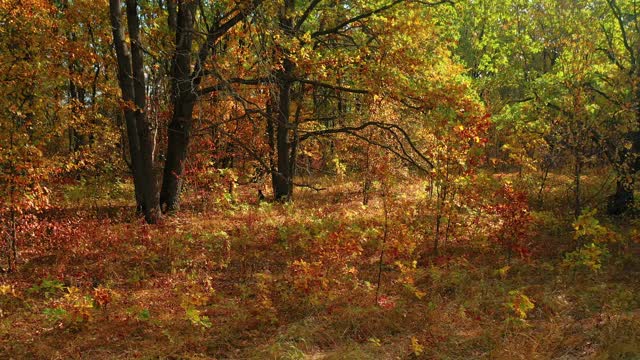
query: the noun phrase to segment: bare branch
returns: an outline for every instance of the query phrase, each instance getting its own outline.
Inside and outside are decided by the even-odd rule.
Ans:
[[[345,27],[355,22],[359,21],[377,14],[389,9],[400,3],[407,1],[405,0],[396,0],[388,4],[377,9],[369,11],[349,19],[342,22],[334,27],[329,29],[321,30],[312,33],[312,38],[316,38],[320,36],[326,35],[338,32]]]
[[[260,5],[263,0],[253,0],[247,9],[239,11],[225,22],[217,26],[212,27],[208,34],[205,42],[201,47],[198,54],[198,60],[193,71],[192,77],[195,84],[198,85],[203,74],[204,64],[209,56],[216,42],[221,38],[232,28],[247,17],[250,11]]]
[[[326,88],[341,91],[353,93],[365,94],[369,94],[369,90],[360,89],[356,89],[340,86],[325,83],[313,80],[303,79],[293,79],[296,81],[302,83]]]
[[[406,154],[402,154],[395,149],[390,146],[373,140],[362,135],[358,133],[349,131],[344,133],[353,136],[366,142],[370,144],[381,148],[386,150],[390,152],[400,159],[407,162],[411,164],[420,170],[428,174],[430,173],[428,169],[425,168],[417,162],[412,158]]]
[[[311,13],[314,9],[321,1],[322,0],[314,0],[307,8],[296,24],[295,23],[294,30],[295,32],[299,31],[301,27],[310,15]]]
[[[344,21],[332,28],[317,31],[311,34],[312,38],[316,38],[325,35],[338,33],[342,29],[349,25],[361,20],[368,18],[372,16],[380,13],[392,8],[397,5],[404,2],[412,2],[417,3],[428,6],[435,6],[447,3],[453,5],[453,1],[449,0],[444,0],[432,2],[416,0],[395,0],[388,4],[374,10],[369,11]]]
[[[362,138],[357,132],[370,127],[376,127],[384,130],[392,134],[397,143],[399,144],[404,155],[401,158],[417,165],[417,162],[411,158],[410,154],[405,149],[402,140],[404,140],[408,145],[413,153],[415,153],[418,157],[432,168],[434,167],[433,163],[420,151],[406,131],[398,125],[372,121],[368,121],[358,126],[335,128],[321,130],[306,132],[299,137],[299,141],[303,141],[311,137],[322,136],[326,136],[334,134],[343,133]],[[383,144],[373,144],[389,150],[392,150],[387,146],[383,146]],[[393,150],[394,154],[399,155],[397,151]]]
[[[229,88],[230,84],[254,85],[265,84],[269,83],[269,78],[246,79],[236,78],[225,80],[218,84],[200,89],[198,93],[200,95],[204,95],[213,92],[223,90]]]
[[[629,54],[631,62],[632,67],[631,71],[635,71],[636,65],[637,65],[635,53],[629,42],[628,36],[626,30],[622,16],[622,12],[620,8],[617,4],[615,0],[606,0],[613,13],[616,19],[621,32],[623,43],[625,48]]]
[[[312,189],[313,190],[317,192],[322,191],[327,189],[325,188],[319,188],[312,185],[300,183],[295,183],[294,181],[293,185],[297,187],[306,188]]]

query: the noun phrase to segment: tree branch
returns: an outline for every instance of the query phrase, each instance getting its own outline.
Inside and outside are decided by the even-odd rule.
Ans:
[[[268,78],[246,79],[237,78],[233,78],[224,81],[218,84],[200,89],[198,93],[200,95],[204,95],[213,92],[223,90],[228,88],[230,84],[254,85],[265,84],[270,82]]]
[[[261,4],[263,0],[253,0],[247,9],[239,10],[237,14],[236,14],[220,25],[212,27],[208,34],[205,42],[201,47],[198,54],[198,60],[193,71],[192,77],[193,81],[196,86],[200,83],[203,74],[204,64],[208,57],[216,42],[238,23],[246,18],[251,10],[254,9]]]
[[[637,66],[635,53],[629,43],[628,35],[627,34],[622,17],[622,13],[620,8],[617,4],[615,0],[606,0],[613,13],[616,19],[621,32],[623,42],[624,46],[628,53],[629,53],[632,67],[631,71],[635,71]]]
[[[392,134],[398,144],[399,144],[404,155],[402,158],[413,163],[418,164],[405,149],[402,140],[406,141],[410,148],[418,157],[432,168],[434,167],[433,163],[419,150],[406,131],[398,125],[372,121],[369,121],[358,126],[327,129],[308,132],[306,132],[299,137],[299,141],[301,142],[311,137],[320,136],[326,136],[341,133],[346,133],[356,137],[363,138],[357,132],[365,129],[369,127],[376,127],[384,130]],[[373,144],[389,150],[392,150],[391,148],[382,144]],[[397,151],[393,150],[395,155],[399,155]],[[400,134],[396,133],[397,130]]]
[[[293,185],[297,187],[306,188],[312,189],[313,190],[317,192],[322,191],[327,189],[325,188],[320,188],[312,186],[312,185],[300,183],[295,183],[294,181]]]
[[[453,4],[453,1],[449,0],[443,0],[432,2],[417,0],[395,0],[388,4],[374,10],[369,11],[344,21],[332,28],[323,30],[319,30],[311,34],[312,38],[316,38],[325,35],[338,33],[341,29],[353,23],[367,18],[387,10],[403,2],[413,2],[429,6],[435,6],[447,3],[449,4]]]
[[[407,1],[408,0],[396,0],[388,4],[379,8],[359,15],[344,21],[336,26],[332,28],[324,30],[319,30],[311,34],[312,38],[316,38],[320,36],[326,35],[339,32],[339,30],[355,22],[359,21],[377,14],[389,9],[400,3]]]
[[[310,15],[314,8],[319,4],[321,0],[314,0],[307,8],[299,19],[297,23],[295,24],[294,29],[295,32],[299,31],[304,22],[305,22]]]
[[[295,78],[294,81],[295,81],[306,84],[322,87],[335,90],[353,93],[365,94],[369,94],[369,90],[360,89],[356,89],[340,86],[325,83],[313,80]]]

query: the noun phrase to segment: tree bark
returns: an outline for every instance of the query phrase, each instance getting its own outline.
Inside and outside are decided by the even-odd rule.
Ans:
[[[640,80],[640,65],[637,65],[635,72],[636,83],[635,87],[635,115],[637,130],[630,133],[629,136],[631,143],[631,149],[623,148],[620,158],[620,170],[618,176],[615,193],[610,197],[608,207],[608,213],[612,215],[620,215],[630,210],[634,204],[634,194],[635,176],[640,170],[640,85],[636,82]]]
[[[274,196],[277,201],[287,201],[291,198],[292,192],[292,179],[290,159],[289,122],[291,98],[290,96],[292,83],[288,78],[290,70],[292,72],[293,64],[289,61],[285,59],[285,70],[281,73],[279,73],[277,86],[279,95],[278,104],[278,108],[276,116],[276,139],[277,161],[277,167],[274,180]]]
[[[291,94],[291,89],[294,81],[293,76],[295,65],[285,54],[282,70],[277,71],[275,75],[277,93],[277,100],[276,119],[275,124],[277,168],[272,174],[274,199],[278,201],[290,201],[293,191],[293,183],[291,161],[291,145],[289,141]],[[285,0],[283,10],[280,16],[280,28],[288,35],[292,35],[293,27],[293,14],[295,10],[295,4],[293,0]]]
[[[631,149],[623,149],[618,164],[618,178],[616,187],[616,191],[609,199],[608,212],[613,215],[618,215],[626,212],[633,207],[634,201],[634,177],[640,170],[640,63],[638,60],[640,57],[640,50],[637,45],[633,46],[628,35],[629,34],[625,29],[625,21],[623,18],[623,13],[615,1],[608,0],[607,4],[618,22],[621,36],[631,64],[632,74],[632,80],[634,80],[635,110],[635,117],[637,130],[629,134],[631,138],[632,145]]]
[[[127,47],[124,28],[121,19],[121,0],[109,0],[111,21],[117,58],[120,86],[125,104],[124,108],[138,208],[144,212],[146,220],[150,223],[155,223],[161,215],[161,205],[167,210],[177,210],[192,124],[193,110],[197,99],[198,89],[204,75],[204,64],[214,49],[216,42],[260,4],[261,0],[252,0],[250,7],[242,7],[235,15],[227,17],[225,22],[217,24],[209,29],[206,39],[199,49],[197,61],[193,65],[192,58],[193,37],[195,32],[194,20],[198,2],[187,1],[167,2],[169,28],[176,31],[176,43],[172,66],[173,113],[168,134],[168,145],[161,189],[158,185],[154,155],[155,142],[152,126],[146,115],[146,102],[144,60],[140,36],[140,20],[137,13],[137,0],[126,0],[127,18],[131,49]]]
[[[144,60],[140,37],[140,27],[136,0],[126,0],[126,11],[129,34],[131,41],[131,49],[129,50],[125,41],[125,33],[121,18],[121,0],[110,0],[110,18],[112,26],[118,66],[119,81],[123,99],[125,103],[124,109],[131,157],[135,191],[138,208],[144,213],[146,221],[151,224],[156,223],[160,218],[159,205],[159,195],[153,157],[154,140],[152,133],[151,125],[146,116],[146,102]]]
[[[616,191],[611,197],[609,201],[608,208],[608,213],[611,215],[620,215],[624,213],[630,209],[634,201],[633,187],[632,184],[627,183],[624,179],[618,179],[616,185]]]
[[[242,10],[223,23],[217,24],[209,29],[206,40],[201,46],[198,52],[197,61],[193,63],[191,54],[193,46],[194,20],[197,2],[178,1],[177,15],[175,5],[169,5],[169,27],[176,27],[176,49],[172,69],[173,105],[173,113],[168,132],[168,144],[160,198],[160,204],[164,211],[174,211],[179,209],[179,200],[183,182],[183,178],[190,139],[193,119],[193,110],[198,97],[199,87],[204,75],[204,65],[208,57],[215,52],[215,44],[233,27],[246,18],[250,11],[262,2],[258,0],[254,0],[249,7]]]
[[[136,202],[138,210],[141,212],[144,206],[144,201],[142,189],[142,159],[140,149],[140,144],[137,127],[135,113],[131,111],[130,107],[134,100],[134,90],[132,78],[131,54],[125,40],[125,31],[122,23],[121,4],[121,0],[110,0],[110,19],[112,27],[117,64],[119,84],[124,102],[124,111],[131,162],[131,168],[134,184]]]
[[[175,22],[176,36],[176,48],[173,60],[172,69],[173,113],[168,132],[168,145],[160,198],[160,205],[165,212],[171,212],[179,209],[179,197],[181,192],[186,159],[191,132],[193,114],[196,98],[197,85],[192,80],[192,59],[191,55],[193,44],[195,3],[189,3],[179,2],[176,19],[169,18],[170,26]]]
[[[143,52],[141,44],[140,29],[136,0],[126,0],[127,10],[127,20],[130,40],[131,42],[131,61],[133,78],[134,98],[135,107],[134,112],[136,120],[137,129],[140,141],[140,151],[142,160],[141,177],[141,181],[143,197],[143,211],[147,222],[154,225],[159,219],[160,215],[158,181],[155,171],[155,160],[153,155],[153,151],[155,144],[151,124],[146,115],[146,85],[144,69],[144,61]]]
[[[640,170],[640,131],[635,131],[629,135],[632,145],[631,150],[623,149],[620,158],[621,165],[619,165],[618,176],[615,193],[609,198],[608,213],[612,215],[620,215],[630,210],[634,204],[634,194],[635,176]],[[640,115],[638,117],[640,123]]]

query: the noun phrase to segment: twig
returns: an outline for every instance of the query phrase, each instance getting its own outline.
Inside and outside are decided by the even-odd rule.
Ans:
[[[325,188],[319,188],[309,184],[297,183],[293,183],[294,186],[304,188],[308,188],[313,190],[317,192],[322,191],[327,189]]]

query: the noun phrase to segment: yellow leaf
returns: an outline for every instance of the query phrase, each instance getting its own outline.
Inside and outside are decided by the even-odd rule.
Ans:
[[[416,356],[420,356],[424,351],[424,346],[420,344],[417,338],[415,337],[411,337],[411,349],[414,355]]]
[[[1,285],[0,288],[0,293],[1,295],[14,294],[14,290],[12,286],[10,285]]]
[[[427,294],[428,293],[418,290],[417,289],[414,293],[416,297],[420,300],[424,298]]]
[[[510,270],[511,266],[507,265],[497,270],[497,274],[503,279],[505,279],[509,270]]]

